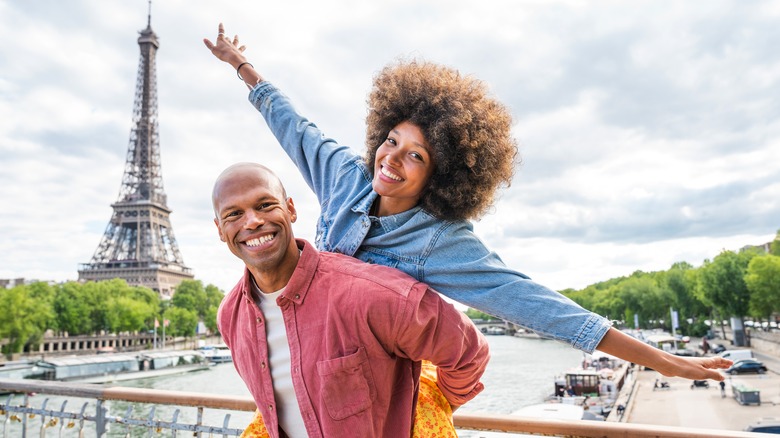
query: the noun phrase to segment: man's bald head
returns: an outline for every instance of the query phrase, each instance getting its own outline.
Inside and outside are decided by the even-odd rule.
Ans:
[[[243,162],[234,164],[225,169],[217,178],[214,184],[212,192],[212,201],[215,217],[218,217],[219,213],[218,205],[221,191],[229,184],[234,184],[238,181],[249,179],[259,181],[264,181],[269,187],[280,191],[281,199],[287,199],[286,191],[281,181],[272,170],[258,163]]]

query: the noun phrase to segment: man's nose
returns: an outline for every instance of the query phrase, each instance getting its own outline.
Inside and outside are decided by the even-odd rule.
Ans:
[[[244,216],[246,217],[245,226],[246,229],[255,229],[263,225],[264,225],[265,221],[260,213],[254,211],[250,211]]]

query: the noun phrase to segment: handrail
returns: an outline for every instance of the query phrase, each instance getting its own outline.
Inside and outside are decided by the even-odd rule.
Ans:
[[[754,438],[773,435],[735,431],[624,423],[596,421],[572,420],[556,420],[524,417],[509,415],[497,415],[466,413],[456,413],[453,418],[456,428],[464,430],[478,430],[511,433],[529,433],[564,437],[623,438],[734,438],[747,436]],[[255,404],[252,398],[244,396],[231,396],[189,392],[121,387],[108,387],[96,384],[50,381],[0,379],[0,391],[23,393],[34,393],[102,400],[119,400],[131,402],[184,406],[239,411],[255,411]],[[0,409],[4,406],[0,401]]]

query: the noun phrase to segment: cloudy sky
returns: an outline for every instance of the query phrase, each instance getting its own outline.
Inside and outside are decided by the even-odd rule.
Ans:
[[[212,183],[220,171],[236,161],[260,161],[277,169],[303,216],[294,228],[297,236],[312,239],[318,209],[315,200],[246,98],[248,92],[230,67],[214,59],[201,40],[214,37],[220,20],[249,47],[247,53],[254,66],[292,98],[298,108],[331,137],[362,151],[366,97],[374,74],[394,59],[415,57],[446,64],[485,80],[495,95],[512,109],[523,162],[510,189],[504,191],[493,212],[475,225],[477,233],[514,268],[555,289],[576,288],[639,270],[663,270],[680,260],[698,266],[721,251],[772,240],[780,222],[780,2],[576,1],[289,1],[285,2],[178,0],[156,0],[152,6],[152,27],[161,41],[157,59],[161,153],[164,180],[174,231],[185,261],[199,279],[228,291],[241,273],[241,265],[217,239],[209,197]],[[0,141],[0,278],[76,280],[78,264],[89,262],[111,216],[119,192],[129,138],[139,54],[137,37],[148,21],[146,0],[0,0]]]

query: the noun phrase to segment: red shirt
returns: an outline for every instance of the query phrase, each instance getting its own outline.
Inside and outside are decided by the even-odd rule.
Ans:
[[[309,437],[410,437],[412,428],[421,360],[426,359],[438,366],[438,386],[451,404],[459,406],[476,396],[484,387],[479,381],[489,358],[487,342],[466,316],[441,298],[424,284],[392,268],[367,264],[348,256],[318,251],[306,241],[297,239],[298,247],[303,250],[297,266],[285,290],[277,301],[282,311],[289,343],[293,385]],[[219,309],[218,322],[222,337],[231,350],[234,365],[253,396],[272,437],[279,436],[272,380],[268,365],[264,318],[252,297],[251,276],[246,269],[243,278],[224,299]]]

